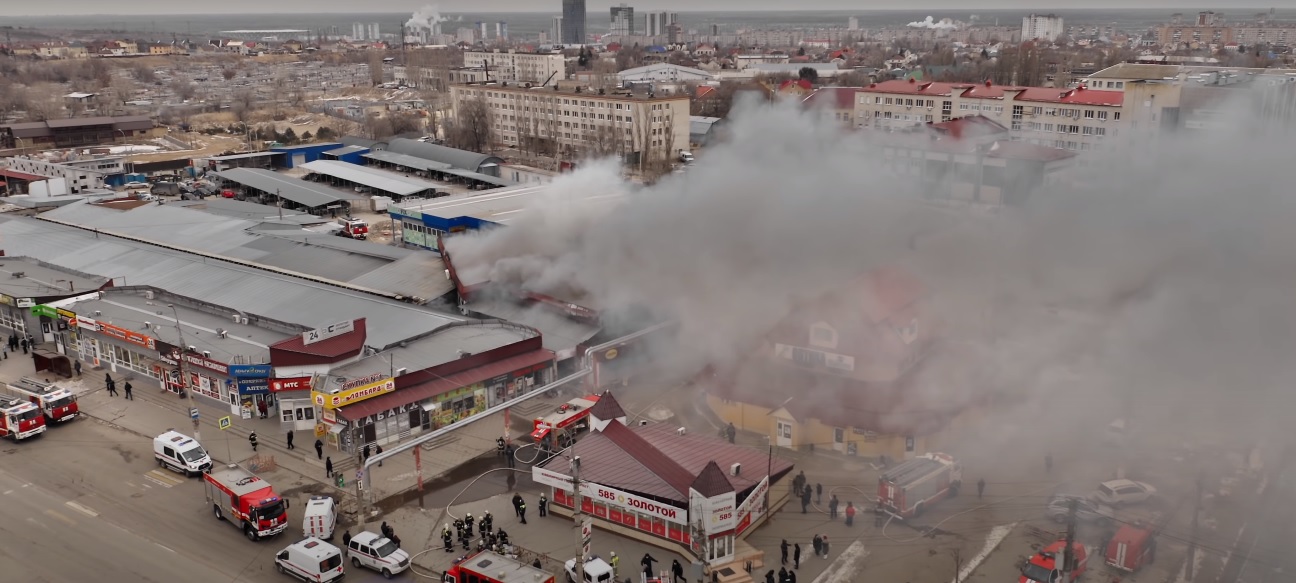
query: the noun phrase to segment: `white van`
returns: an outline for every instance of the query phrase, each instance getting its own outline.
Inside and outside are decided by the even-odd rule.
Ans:
[[[314,537],[326,540],[332,539],[336,525],[336,508],[334,499],[327,496],[312,496],[309,500],[304,511],[303,526],[304,537]]]
[[[367,567],[380,572],[384,577],[389,579],[396,574],[403,572],[409,567],[410,561],[409,555],[404,551],[396,547],[394,542],[378,534],[368,531],[364,531],[351,538],[348,544],[348,554],[354,567]]]
[[[281,573],[292,575],[305,581],[318,582],[326,582],[340,580],[344,575],[343,557],[339,548],[313,537],[309,537],[282,550],[275,557],[276,568]]]
[[[194,439],[173,430],[169,430],[154,439],[154,453],[159,465],[187,475],[199,474],[209,471],[212,466],[211,458],[201,445]]]

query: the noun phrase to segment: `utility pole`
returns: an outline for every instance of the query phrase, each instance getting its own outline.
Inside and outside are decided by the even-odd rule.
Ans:
[[[1063,557],[1063,563],[1061,569],[1063,582],[1071,581],[1069,575],[1073,569],[1076,561],[1074,554],[1073,546],[1075,541],[1076,522],[1076,518],[1078,507],[1078,499],[1072,498],[1069,502],[1068,506],[1067,527]]]
[[[584,529],[580,485],[580,458],[574,454],[574,441],[569,450],[571,458],[573,494],[573,513],[578,555],[575,562],[577,581],[585,581],[584,572],[586,541],[583,530]]]
[[[169,304],[175,318],[175,323],[177,330],[180,343],[179,354],[177,360],[178,373],[180,378],[179,388],[187,394],[191,413],[195,441],[201,442],[200,433],[200,422],[197,416],[192,414],[197,410],[193,395],[192,386],[186,391],[186,378],[184,368],[185,357],[187,354],[187,345],[184,340],[183,332],[178,314],[178,311],[174,304]],[[232,459],[226,462],[232,462]]]
[[[1194,501],[1194,511],[1191,526],[1191,537],[1189,543],[1185,568],[1185,575],[1187,580],[1192,581],[1194,574],[1194,567],[1199,535],[1199,517],[1203,492],[1203,484],[1202,480],[1199,476],[1196,482],[1196,497]]]
[[[352,443],[355,450],[357,472],[355,478],[355,492],[357,501],[363,500],[364,493],[363,484],[366,475],[363,457],[363,449],[361,445],[363,438],[363,433],[358,420],[351,421],[354,425],[353,431],[354,438]],[[367,505],[362,503],[358,503],[361,513],[358,519],[363,530],[367,518],[362,511]]]
[[[954,560],[956,570],[955,575],[954,583],[962,583],[961,576],[962,563],[961,558],[961,549],[956,547],[956,548],[951,549],[951,553]]]

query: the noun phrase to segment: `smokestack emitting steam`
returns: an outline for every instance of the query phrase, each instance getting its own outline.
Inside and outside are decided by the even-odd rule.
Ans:
[[[417,10],[406,24],[407,28],[415,30],[424,30],[431,34],[436,34],[440,32],[438,29],[440,23],[448,21],[439,11],[438,6],[429,4]]]
[[[945,18],[937,23],[932,16],[928,16],[922,21],[911,22],[906,26],[914,28],[937,29],[957,29],[958,27],[951,19]]]
[[[1296,369],[1296,256],[1296,198],[1288,195],[1290,156],[1280,137],[1254,137],[1246,114],[1232,120],[1235,130],[1163,138],[1152,147],[1105,143],[1098,171],[1073,169],[1074,185],[1052,184],[1036,187],[1027,203],[991,214],[924,202],[949,196],[949,189],[924,191],[924,182],[884,162],[868,132],[843,132],[838,124],[787,105],[765,107],[746,104],[732,116],[727,143],[711,146],[689,172],[641,189],[624,185],[614,161],[588,165],[555,181],[543,200],[504,228],[447,239],[459,271],[470,281],[488,280],[565,298],[582,293],[606,311],[639,305],[681,324],[667,356],[721,364],[737,363],[795,308],[844,286],[872,269],[896,264],[917,275],[931,294],[930,318],[941,321],[939,344],[906,382],[905,405],[918,408],[995,395],[1003,423],[977,423],[979,433],[961,447],[993,453],[1079,443],[1117,417],[1165,439],[1257,439],[1296,412],[1296,394],[1288,385]],[[1124,139],[1136,139],[1140,129],[1121,131]]]

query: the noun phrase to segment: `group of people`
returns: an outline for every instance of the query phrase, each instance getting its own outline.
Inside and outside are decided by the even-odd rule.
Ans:
[[[454,534],[452,539],[451,524],[447,523],[443,526],[442,538],[445,552],[454,552],[454,540],[458,540],[465,551],[470,550],[474,536],[474,527],[478,527],[480,535],[476,550],[490,550],[501,554],[512,555],[508,535],[502,527],[495,529],[493,523],[494,517],[486,510],[479,523],[470,512],[462,519],[455,519],[453,523]]]
[[[777,582],[775,581],[776,573],[772,570],[768,571],[765,577],[766,583],[795,583],[796,579],[795,571],[799,569],[802,557],[802,548],[799,542],[790,545],[787,539],[782,539],[780,546],[782,567],[777,574]],[[829,540],[827,534],[816,534],[810,543],[815,556],[826,559],[829,554]],[[792,565],[790,571],[787,567],[790,559]]]
[[[105,388],[109,396],[117,396],[118,394],[116,382],[109,374],[105,374],[104,380],[105,384]],[[130,382],[126,381],[123,385],[124,397],[129,400],[133,400],[133,388]]]
[[[7,352],[16,352],[20,347],[24,355],[28,353],[30,347],[34,347],[35,343],[33,338],[30,334],[21,337],[16,333],[11,333],[8,339],[7,346],[8,351],[4,354],[7,359]]]
[[[515,509],[515,513],[521,524],[527,524],[526,517],[527,506],[521,494],[515,493],[512,499],[512,504]],[[538,508],[539,516],[544,517],[548,515],[548,500],[546,494],[541,493],[538,503]]]

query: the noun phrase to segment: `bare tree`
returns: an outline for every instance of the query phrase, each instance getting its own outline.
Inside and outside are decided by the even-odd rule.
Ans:
[[[131,69],[131,75],[138,81],[145,83],[152,83],[157,81],[157,76],[153,69],[142,62],[135,64]]]
[[[173,93],[179,98],[186,101],[192,99],[196,94],[196,87],[192,84],[186,81],[180,79],[176,79],[171,83],[170,87]]]
[[[224,68],[221,72],[222,77],[227,81],[231,80],[237,75],[237,71],[233,69],[229,68]]]
[[[371,83],[375,86],[381,85],[384,79],[383,64],[384,53],[377,50],[370,50],[368,57],[368,65]]]
[[[477,152],[485,152],[494,144],[493,120],[487,104],[479,97],[469,99],[461,99],[457,105],[453,122],[449,124],[446,139],[454,147]]]
[[[246,122],[252,113],[256,108],[257,98],[255,92],[249,89],[245,89],[236,93],[232,96],[231,111],[239,122]]]

